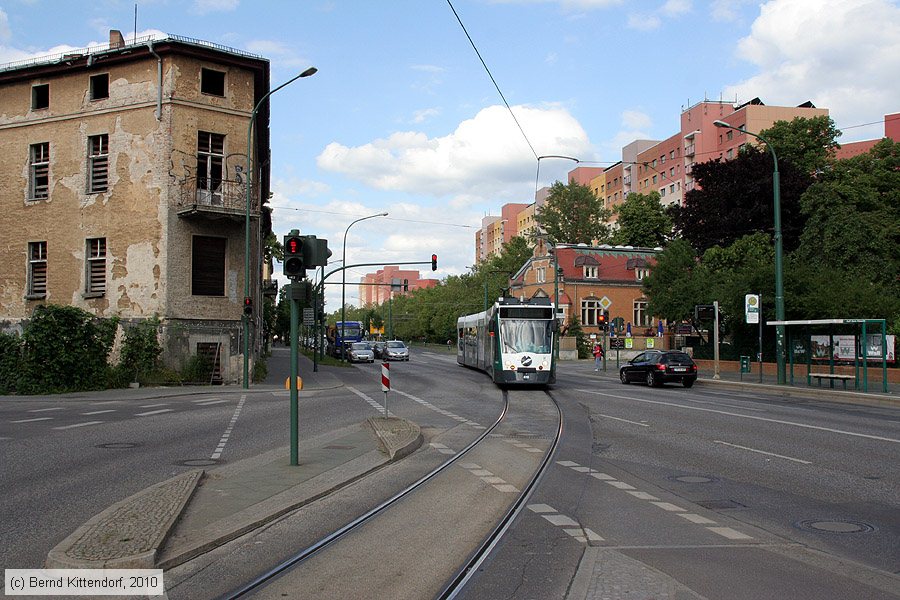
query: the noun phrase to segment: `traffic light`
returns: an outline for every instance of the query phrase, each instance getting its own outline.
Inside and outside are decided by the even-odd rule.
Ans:
[[[408,279],[404,279],[403,282],[403,291],[406,292],[408,291],[409,287],[409,281]]]
[[[432,271],[436,271],[437,267],[437,256],[436,254],[432,254],[431,261],[431,265]]]
[[[250,297],[245,297],[244,300],[244,313],[248,315],[252,314],[252,298]]]
[[[608,323],[607,320],[607,311],[603,310],[598,315],[598,327],[601,331],[605,330]]]
[[[303,237],[293,233],[284,237],[284,256],[283,271],[286,276],[293,279],[305,277],[305,266],[303,250]]]

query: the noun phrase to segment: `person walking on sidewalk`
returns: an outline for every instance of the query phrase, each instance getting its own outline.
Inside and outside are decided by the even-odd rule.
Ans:
[[[604,354],[602,345],[599,341],[594,344],[592,352],[594,357],[595,363],[595,371],[599,371]]]

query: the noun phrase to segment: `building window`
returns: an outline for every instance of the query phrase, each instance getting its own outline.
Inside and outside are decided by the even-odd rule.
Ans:
[[[635,268],[636,281],[642,281],[649,273],[649,269],[645,268]]]
[[[660,189],[660,193],[661,197],[665,197],[666,195],[666,189],[667,188],[663,187]]]
[[[729,129],[726,134],[726,139],[730,141],[731,140],[733,139],[733,130]]]
[[[729,149],[726,153],[726,158],[730,160],[731,158],[732,160],[734,156],[734,152],[733,149]]]
[[[224,97],[225,93],[225,74],[224,72],[203,68],[201,70],[201,93],[216,96]]]
[[[598,266],[594,265],[590,266],[586,264],[583,268],[584,278],[587,279],[598,279],[599,275],[598,273],[599,271]]]
[[[109,76],[108,72],[103,74],[95,75],[90,77],[90,100],[96,100],[105,99],[109,98]]]
[[[671,150],[669,156],[670,159],[674,159],[675,157],[675,150]]]
[[[108,134],[103,134],[89,137],[89,172],[88,193],[101,193],[108,191],[108,167],[109,161],[108,138]]]
[[[544,283],[546,280],[546,269],[543,267],[537,267],[536,270],[536,283]]]
[[[40,85],[36,85],[32,87],[32,101],[31,106],[32,110],[45,109],[49,107],[49,84],[42,84]]]
[[[29,261],[28,266],[27,295],[31,298],[41,298],[46,296],[47,288],[47,241],[41,241],[39,242],[30,242],[28,246]]]
[[[94,238],[86,240],[86,260],[85,293],[91,295],[103,295],[106,291],[106,238]]]
[[[192,246],[191,283],[191,294],[197,296],[225,296],[225,276],[226,238],[202,236],[194,236]]]
[[[198,135],[197,178],[197,200],[198,204],[222,205],[222,195],[221,191],[224,159],[224,135],[200,131]]]
[[[669,189],[670,193],[674,194],[675,192],[675,184],[671,184]]]
[[[50,164],[49,141],[37,144],[30,145],[30,167],[29,200],[36,200],[47,199],[49,194],[49,170]]]
[[[652,182],[655,186],[657,183],[657,175],[653,175],[652,178]]]
[[[586,326],[596,326],[598,321],[597,320],[598,315],[601,310],[600,301],[593,298],[583,299],[581,303],[581,314],[582,324]]]
[[[634,307],[633,315],[634,319],[634,325],[640,327],[648,327],[650,324],[650,319],[647,310],[647,300],[634,300]]]

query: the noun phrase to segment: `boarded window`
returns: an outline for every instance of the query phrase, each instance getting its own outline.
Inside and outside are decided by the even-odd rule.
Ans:
[[[95,75],[90,77],[90,100],[97,100],[109,98],[109,74],[104,73],[104,74]]]
[[[224,72],[203,68],[201,71],[201,93],[206,94],[223,97],[225,94],[225,74]]]
[[[47,241],[41,241],[39,242],[31,242],[28,249],[29,255],[28,271],[27,294],[32,297],[41,297],[46,296],[47,288]]]
[[[49,194],[49,170],[50,164],[49,141],[44,143],[34,144],[30,146],[30,168],[29,199],[34,200],[47,199]]]
[[[86,287],[85,292],[88,294],[104,294],[106,291],[106,238],[95,238],[86,240]]]
[[[226,238],[202,236],[193,236],[192,253],[191,294],[197,296],[225,296],[225,270]]]
[[[109,162],[108,145],[108,134],[93,136],[89,137],[89,193],[99,193],[108,191],[108,166]]]
[[[32,93],[31,106],[32,110],[45,109],[49,107],[49,84],[42,84],[40,85],[36,85],[32,87]]]

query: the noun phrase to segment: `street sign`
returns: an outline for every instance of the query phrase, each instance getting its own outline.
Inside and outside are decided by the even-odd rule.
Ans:
[[[751,324],[756,324],[760,322],[760,300],[758,295],[754,294],[747,294],[745,297],[745,311],[746,323]]]
[[[610,343],[609,348],[616,350],[621,350],[625,349],[625,338],[611,338],[609,342]]]
[[[315,324],[314,308],[303,308],[303,324],[307,326],[311,326]]]

